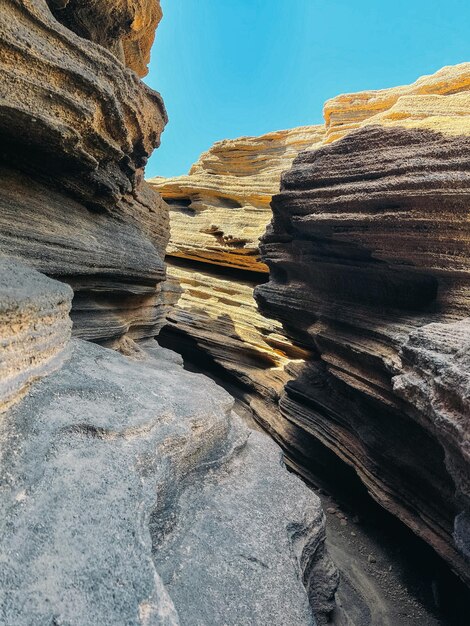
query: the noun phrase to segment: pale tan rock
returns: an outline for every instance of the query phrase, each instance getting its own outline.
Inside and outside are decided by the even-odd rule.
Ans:
[[[148,72],[147,66],[150,59],[150,50],[154,40],[156,29],[162,17],[162,12],[159,0],[87,0],[87,2],[78,2],[74,0],[46,0],[57,19],[79,35],[101,45],[105,46],[140,76],[145,76]]]
[[[266,272],[268,268],[258,259],[258,241],[271,217],[270,203],[272,195],[278,191],[281,173],[289,168],[296,155],[301,151],[318,146],[323,136],[323,129],[320,125],[270,133],[259,137],[246,137],[218,142],[195,163],[187,176],[166,179],[154,178],[149,181],[153,188],[160,192],[171,207],[171,238],[167,251],[168,255],[257,272]]]
[[[410,128],[424,128],[452,134],[469,134],[466,118],[469,108],[470,74],[470,63],[463,63],[458,65],[445,67],[434,74],[421,77],[414,84],[381,90],[374,90],[341,95],[327,101],[324,107],[324,115],[326,127],[325,143],[330,143],[363,126],[375,124],[388,126],[392,125]]]

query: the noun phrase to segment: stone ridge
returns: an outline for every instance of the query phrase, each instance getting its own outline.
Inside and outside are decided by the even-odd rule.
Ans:
[[[6,0],[0,20],[0,67],[3,79],[0,88],[0,135],[2,147],[0,155],[0,250],[54,277],[69,282],[78,294],[74,301],[74,332],[85,338],[103,341],[114,340],[129,332],[137,337],[156,335],[164,317],[164,298],[158,285],[165,279],[164,257],[168,236],[168,214],[160,196],[144,182],[143,169],[153,149],[158,145],[167,117],[161,97],[142,83],[136,73],[124,65],[114,53],[116,48],[107,40],[115,36],[119,42],[123,33],[114,27],[122,12],[109,12],[109,20],[99,19],[110,5],[96,0],[84,8],[73,2],[54,2],[55,12],[65,23],[58,22],[43,0],[30,1]],[[123,0],[120,4],[145,28],[157,18],[157,5],[152,1],[132,3]],[[83,22],[95,24],[88,36]],[[110,50],[97,43],[103,38],[108,41]]]
[[[58,368],[64,357],[66,344],[70,338],[72,324],[68,315],[71,307],[72,291],[68,286],[54,281],[35,271],[6,259],[0,258],[0,414],[24,396],[33,381]]]
[[[422,79],[409,88],[396,90],[400,98],[377,94],[339,99],[343,112],[335,118],[351,132],[318,150],[300,154],[282,180],[281,193],[272,199],[273,220],[262,241],[262,258],[270,267],[270,281],[257,287],[256,294],[262,312],[280,320],[289,337],[311,353],[296,379],[288,383],[279,403],[286,427],[278,422],[278,436],[295,463],[299,442],[291,437],[293,423],[307,438],[312,435],[354,468],[374,498],[434,547],[469,584],[468,543],[464,538],[468,527],[470,466],[467,448],[469,404],[466,370],[470,332],[468,309],[470,294],[469,251],[470,165],[470,108],[463,106],[469,95],[470,63]],[[364,113],[385,103],[390,107],[364,122]],[[346,114],[349,101],[353,103],[350,117]]]
[[[348,134],[355,129],[368,125],[396,125],[409,128],[423,128],[455,134],[469,134],[467,121],[470,86],[470,63],[463,63],[453,66],[446,66],[434,74],[421,77],[413,84],[389,89],[365,91],[357,93],[340,95],[327,101],[324,107],[324,114],[326,131],[324,143],[330,143]]]

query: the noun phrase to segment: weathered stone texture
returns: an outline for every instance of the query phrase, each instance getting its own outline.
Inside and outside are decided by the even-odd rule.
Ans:
[[[161,97],[140,82],[161,8],[156,0],[49,0],[5,0],[0,13],[0,259],[0,411],[0,622],[6,626],[45,624],[89,626],[100,624],[168,625],[265,623],[311,625],[324,622],[332,607],[338,576],[325,550],[325,522],[319,499],[283,467],[280,450],[266,436],[248,430],[233,411],[234,400],[208,378],[184,371],[180,357],[159,347],[153,340],[178,289],[166,283],[163,258],[168,237],[168,207],[143,179],[143,168],[167,120]],[[68,315],[72,297],[73,341],[69,341],[72,323]],[[88,339],[113,347],[115,351],[81,340]]]
[[[311,604],[315,605],[320,624],[332,608],[337,574],[324,549],[324,518],[319,499],[283,467],[280,450],[267,436],[248,430],[233,412],[233,398],[206,377],[185,372],[177,355],[161,348],[152,340],[140,343],[138,360],[126,358],[116,352],[88,342],[73,339],[61,369],[30,385],[28,396],[2,414],[0,474],[0,622],[6,626],[46,623],[71,623],[82,626],[101,624],[204,624],[208,625],[254,623],[315,625]],[[51,324],[58,335],[64,327],[62,301],[71,295],[66,286],[9,263],[4,268],[13,283],[19,276],[25,279],[16,301],[22,302],[25,288],[30,302],[51,304],[56,315]],[[22,323],[25,307],[20,305],[10,314],[8,328],[13,330]],[[9,284],[10,302],[17,296]]]
[[[259,259],[258,242],[271,216],[270,203],[272,195],[278,191],[281,172],[289,168],[296,155],[301,151],[318,145],[324,134],[323,126],[312,126],[270,133],[259,137],[246,137],[218,142],[193,165],[188,175],[172,178],[154,178],[149,181],[154,188],[161,193],[171,208],[171,237],[167,251],[168,256],[190,259],[207,263],[258,272],[266,272],[267,268]]]
[[[153,179],[149,182],[162,194],[170,209],[171,221],[171,237],[168,249],[169,276],[176,289],[178,302],[168,315],[169,331],[182,350],[191,351],[192,342],[245,389],[244,399],[255,412],[259,420],[268,425],[265,413],[276,407],[280,392],[291,377],[289,370],[292,363],[303,357],[302,350],[293,346],[286,337],[280,324],[269,320],[259,314],[253,296],[253,288],[265,278],[266,266],[259,261],[258,241],[272,215],[270,205],[272,195],[278,191],[281,172],[288,168],[299,151],[318,146],[324,134],[323,126],[312,126],[270,133],[260,137],[248,137],[218,142],[193,165],[189,175],[168,179]],[[235,271],[224,274],[224,267]]]
[[[262,243],[263,260],[270,266],[270,280],[256,289],[261,311],[280,320],[289,336],[312,353],[296,380],[289,383],[279,405],[287,423],[292,422],[325,444],[355,469],[374,497],[432,545],[468,583],[470,576],[466,531],[469,507],[468,492],[470,469],[467,440],[469,436],[468,373],[468,306],[470,299],[469,249],[470,173],[470,117],[463,103],[469,96],[470,64],[464,64],[419,80],[413,87],[337,99],[344,111],[336,120],[356,120],[355,102],[363,113],[379,107],[382,113],[359,125],[340,140],[314,151],[301,153],[282,180],[281,193],[272,199],[274,219]],[[294,457],[298,443],[289,441],[290,427],[278,434]],[[351,103],[351,118],[346,112]]]
[[[79,336],[105,341],[129,332],[137,336],[153,336],[162,323],[164,304],[156,286],[166,277],[163,259],[168,236],[167,210],[160,197],[143,181],[143,169],[148,157],[157,145],[166,120],[166,114],[160,95],[151,90],[110,51],[100,45],[113,38],[120,41],[127,36],[114,28],[125,14],[134,15],[133,24],[149,25],[159,18],[158,6],[153,2],[121,2],[117,11],[110,11],[108,3],[94,1],[85,5],[74,2],[50,3],[64,24],[56,20],[44,0],[29,1],[5,0],[0,17],[0,68],[2,75],[0,90],[0,252],[17,258],[48,274],[71,284],[77,295],[73,329]],[[83,24],[91,24],[89,33]]]
[[[23,397],[32,381],[52,371],[59,366],[64,356],[65,348],[71,334],[71,322],[68,314],[71,306],[72,292],[68,286],[49,279],[37,272],[6,259],[0,258],[0,413]]]
[[[147,66],[150,59],[150,50],[154,40],[156,29],[162,17],[162,12],[159,0],[88,0],[84,3],[77,0],[46,0],[49,6],[58,20],[82,37],[86,38],[107,48],[140,76],[145,76],[148,71]]]

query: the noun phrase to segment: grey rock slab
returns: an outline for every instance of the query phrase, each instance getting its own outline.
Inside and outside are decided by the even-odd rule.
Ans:
[[[335,587],[334,573],[323,551],[323,518],[318,498],[283,468],[279,450],[267,437],[249,432],[232,412],[233,399],[205,376],[189,373],[165,359],[131,360],[111,350],[75,339],[63,368],[33,384],[25,400],[4,414],[0,426],[0,623],[10,626],[53,624],[65,626],[211,624],[314,624],[308,597],[324,610]]]

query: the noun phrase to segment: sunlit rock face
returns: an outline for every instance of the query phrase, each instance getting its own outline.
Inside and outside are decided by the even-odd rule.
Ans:
[[[270,202],[273,194],[278,191],[281,172],[289,168],[294,158],[300,151],[311,148],[320,142],[324,133],[323,127],[313,126],[271,133],[260,137],[246,137],[218,142],[193,165],[188,175],[172,178],[154,178],[149,181],[154,189],[160,192],[170,206],[171,216],[171,237],[167,252],[169,256],[192,260],[254,272],[266,272],[267,268],[259,259],[258,242],[271,216]]]
[[[216,625],[262,624],[309,626],[324,623],[331,610],[338,576],[325,550],[325,520],[318,497],[283,467],[280,450],[266,435],[248,430],[233,411],[233,399],[206,376],[184,372],[179,355],[160,348],[154,340],[140,342],[136,360],[87,341],[70,338],[70,288],[10,259],[0,262],[0,408],[2,412],[0,426],[0,622],[6,626],[64,623],[88,626],[103,624],[161,625],[198,624]]]
[[[169,205],[171,220],[171,237],[168,249],[168,273],[178,302],[168,315],[169,326],[165,329],[175,346],[194,357],[194,345],[246,391],[242,396],[266,425],[276,418],[272,414],[284,385],[291,377],[290,366],[303,358],[303,351],[287,340],[280,323],[260,315],[253,297],[253,287],[266,279],[267,266],[259,260],[258,242],[272,216],[270,205],[272,195],[278,191],[281,173],[289,168],[299,151],[319,146],[325,132],[322,126],[312,126],[270,133],[260,137],[246,137],[218,142],[193,165],[188,175],[169,179],[156,178],[149,181]]]
[[[423,78],[407,88],[343,96],[326,103],[327,126],[325,147],[299,155],[282,179],[281,193],[272,199],[273,221],[261,243],[262,259],[270,268],[270,280],[256,289],[260,311],[281,321],[288,336],[311,354],[295,380],[289,382],[279,404],[285,420],[284,446],[294,461],[301,445],[289,436],[292,431],[315,437],[354,468],[374,498],[433,546],[466,581],[470,583],[469,544],[470,418],[469,387],[470,321],[467,314],[470,300],[470,64],[462,64]]]
[[[88,0],[84,3],[79,0],[47,0],[47,3],[58,20],[80,36],[99,44],[109,49],[140,76],[145,76],[148,72],[147,65],[150,59],[150,50],[154,40],[156,29],[162,17],[162,12],[159,0]]]
[[[156,2],[77,2],[34,0],[26,3],[15,0],[4,0],[0,18],[0,65],[2,76],[0,88],[0,251],[24,262],[49,275],[69,283],[75,291],[73,311],[74,333],[78,336],[103,342],[117,339],[126,334],[133,338],[153,336],[161,325],[165,300],[160,286],[165,277],[164,254],[168,236],[168,214],[160,196],[143,181],[143,169],[150,154],[157,145],[167,118],[161,97],[142,83],[134,70],[142,74],[155,27],[161,15]]]

